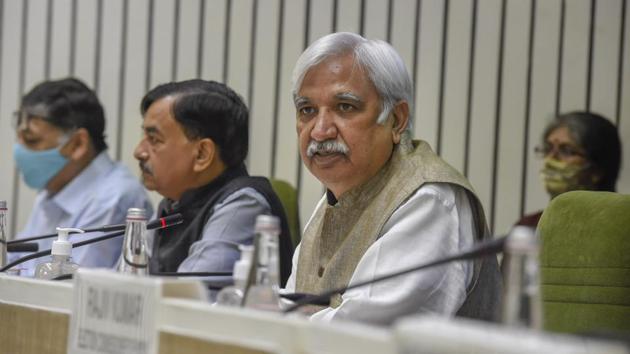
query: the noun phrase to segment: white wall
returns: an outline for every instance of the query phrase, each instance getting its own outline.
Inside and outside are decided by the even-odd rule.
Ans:
[[[541,165],[532,152],[545,125],[557,111],[588,109],[602,113],[619,125],[624,145],[624,166],[630,165],[630,7],[624,0],[281,0],[0,0],[0,189],[0,198],[10,201],[11,230],[21,229],[28,215],[35,194],[17,179],[12,158],[13,128],[10,120],[22,94],[41,80],[75,75],[96,89],[107,111],[110,154],[138,172],[131,153],[140,136],[139,101],[148,89],[162,82],[198,77],[226,82],[242,95],[251,107],[249,172],[286,179],[299,188],[302,222],[306,221],[323,189],[298,160],[294,109],[290,97],[290,77],[293,64],[306,45],[324,34],[340,30],[360,32],[371,38],[389,40],[404,58],[416,82],[415,136],[427,140],[449,162],[467,174],[479,194],[495,232],[505,232],[521,214],[542,208],[548,202],[537,173]],[[620,192],[630,193],[630,168],[623,169],[619,184]]]

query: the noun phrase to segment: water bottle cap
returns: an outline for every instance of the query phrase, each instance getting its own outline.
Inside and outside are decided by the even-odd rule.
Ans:
[[[5,200],[0,200],[0,210],[6,210],[7,208],[7,201]]]
[[[527,251],[536,251],[538,247],[538,240],[534,231],[531,227],[523,226],[515,226],[510,232],[508,238],[506,242],[506,247],[508,251],[524,252]]]
[[[127,214],[127,220],[146,220],[147,218],[146,214],[146,210],[142,208],[129,208]]]
[[[258,215],[256,219],[255,228],[257,231],[260,230],[270,230],[268,229],[276,230],[280,231],[280,219],[277,217],[270,215],[266,215],[262,214],[264,215]]]

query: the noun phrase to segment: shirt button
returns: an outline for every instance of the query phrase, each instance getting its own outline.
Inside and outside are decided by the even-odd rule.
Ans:
[[[318,277],[320,277],[320,279],[323,275],[324,271],[324,267],[320,266],[318,269]]]

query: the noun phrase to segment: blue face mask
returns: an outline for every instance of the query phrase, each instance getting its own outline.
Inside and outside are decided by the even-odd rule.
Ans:
[[[30,187],[37,190],[43,190],[50,180],[59,173],[68,162],[68,159],[60,153],[60,147],[39,151],[32,150],[27,148],[21,144],[15,142],[14,147],[14,158],[18,168],[24,177],[25,183]]]

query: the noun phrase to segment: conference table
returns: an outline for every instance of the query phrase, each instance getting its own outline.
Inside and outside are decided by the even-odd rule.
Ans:
[[[187,279],[182,280],[124,275],[103,270],[81,271],[73,281],[50,281],[0,274],[0,353],[182,353],[235,353],[239,354],[260,353],[377,353],[381,354],[412,353],[628,353],[628,349],[617,343],[567,335],[554,334],[521,328],[512,328],[477,321],[429,315],[415,315],[403,318],[390,327],[379,327],[350,322],[323,323],[310,320],[302,315],[259,311],[250,309],[216,306],[206,300],[204,287],[201,282]]]

